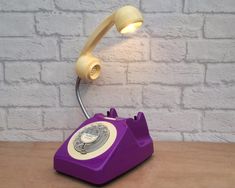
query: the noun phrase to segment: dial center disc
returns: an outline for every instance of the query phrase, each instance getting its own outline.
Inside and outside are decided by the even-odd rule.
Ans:
[[[99,135],[95,135],[88,133],[83,133],[81,136],[81,141],[84,143],[88,144],[93,142],[97,140],[98,136]]]

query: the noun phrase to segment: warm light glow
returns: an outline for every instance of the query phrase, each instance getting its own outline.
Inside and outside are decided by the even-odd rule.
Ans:
[[[138,22],[130,24],[123,28],[120,32],[123,34],[127,33],[131,33],[135,31],[136,31],[136,29],[140,27],[142,24],[142,22]]]

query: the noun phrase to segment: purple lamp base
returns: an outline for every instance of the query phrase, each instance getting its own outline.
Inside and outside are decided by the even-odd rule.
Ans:
[[[54,167],[56,171],[72,176],[97,185],[105,184],[116,177],[126,172],[144,161],[148,158],[153,154],[153,142],[150,136],[145,118],[143,113],[139,112],[137,116],[134,117],[134,119],[130,118],[122,118],[118,117],[115,109],[110,109],[105,117],[103,114],[96,114],[91,118],[82,123],[80,127],[74,131],[70,137],[65,141],[57,151],[54,157]],[[93,122],[97,122],[98,121],[106,121],[113,124],[117,131],[117,135],[115,140],[111,147],[106,151],[102,154],[94,158],[87,160],[79,160],[75,159],[69,155],[67,148],[68,143],[71,137],[81,128]]]

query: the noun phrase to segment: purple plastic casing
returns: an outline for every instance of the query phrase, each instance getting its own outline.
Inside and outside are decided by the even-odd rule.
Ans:
[[[143,113],[139,111],[138,115],[133,118],[122,118],[118,117],[115,109],[111,108],[107,113],[107,116],[105,116],[102,114],[96,114],[91,118],[83,122],[79,128],[75,130],[72,134],[61,146],[57,151],[54,157],[54,169],[59,172],[84,180],[91,183],[99,185],[106,183],[136,166],[148,158],[153,154],[153,142],[149,134],[146,120]],[[117,131],[117,136],[114,142],[110,148],[105,152],[99,156],[88,160],[79,160],[72,158],[69,154],[67,150],[67,146],[69,141],[73,134],[86,125],[97,121],[106,121],[112,123],[115,127]],[[105,117],[109,117],[111,118],[106,120]]]

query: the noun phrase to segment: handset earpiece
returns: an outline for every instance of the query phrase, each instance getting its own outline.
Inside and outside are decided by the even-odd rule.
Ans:
[[[90,80],[88,81],[97,79],[100,75],[101,69],[101,65],[100,60],[91,54],[88,54],[80,56],[76,63],[76,72],[79,78],[81,79]]]

